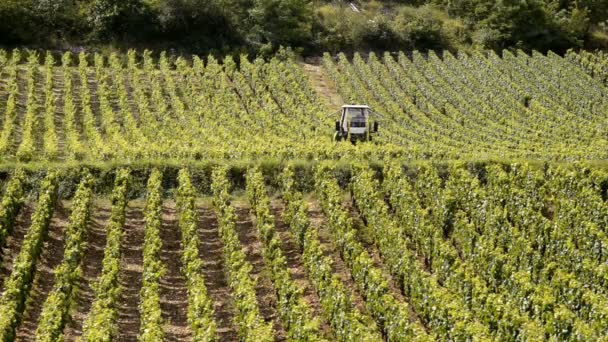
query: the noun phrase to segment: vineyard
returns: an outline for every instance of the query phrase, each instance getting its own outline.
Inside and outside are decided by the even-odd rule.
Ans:
[[[312,66],[281,55],[272,59],[178,57],[147,52],[123,54],[49,53],[0,50],[0,341],[352,341],[599,341],[608,339],[608,172],[603,163],[608,155],[608,56],[598,53],[539,54],[478,52],[469,54],[403,53],[324,56]],[[343,103],[368,103],[380,116],[380,132],[371,142],[335,142],[332,138],[335,117],[330,116]]]
[[[333,116],[324,95],[316,92],[303,68],[291,59],[254,60],[226,57],[221,63],[211,56],[203,60],[130,52],[126,55],[74,54],[68,52],[60,56],[15,50],[10,53],[0,51],[0,154],[3,163],[42,162],[110,162],[126,164],[132,161],[169,160],[177,161],[242,160],[261,158],[333,159],[355,155],[367,158],[400,157],[411,160],[430,159],[503,160],[528,159],[554,161],[599,160],[606,158],[608,149],[607,121],[608,91],[603,84],[606,79],[602,55],[569,54],[564,58],[551,53],[547,55],[504,52],[502,57],[491,52],[471,55],[445,53],[440,57],[434,53],[386,54],[380,57],[372,53],[365,59],[357,54],[350,60],[344,55],[324,56],[322,65],[327,83],[331,83],[346,103],[367,103],[382,116],[378,146],[338,146],[332,142]]]

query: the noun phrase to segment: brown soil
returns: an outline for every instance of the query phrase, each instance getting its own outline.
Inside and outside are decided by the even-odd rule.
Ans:
[[[20,67],[18,71],[17,81],[18,89],[18,93],[16,97],[16,106],[15,108],[16,114],[14,118],[14,124],[12,132],[11,131],[10,142],[11,148],[9,149],[10,153],[15,153],[22,140],[22,131],[27,105],[27,72],[25,67]]]
[[[384,264],[383,259],[377,247],[373,241],[373,233],[370,227],[365,224],[363,219],[358,210],[354,205],[351,197],[343,204],[348,211],[353,223],[353,227],[358,231],[359,240],[367,250],[373,261],[375,267],[381,271],[383,277],[386,281],[391,291],[390,292],[398,302],[408,304],[410,321],[420,321],[419,317],[410,301],[404,297],[402,290],[398,282],[394,278],[390,272],[389,268]]]
[[[65,130],[63,125],[64,121],[64,115],[65,115],[63,107],[64,107],[64,87],[65,83],[63,77],[63,70],[59,68],[55,68],[53,71],[53,92],[55,96],[56,100],[55,105],[55,113],[54,120],[55,130],[57,138],[58,152],[58,159],[62,160],[64,155],[66,143],[66,137]]]
[[[3,286],[5,280],[11,272],[13,267],[13,261],[18,254],[21,248],[23,240],[31,224],[31,217],[34,211],[34,204],[28,204],[23,207],[16,218],[12,234],[7,237],[5,246],[2,249],[0,268],[0,286]]]
[[[218,223],[217,218],[212,208],[207,205],[200,205],[198,211],[199,222],[198,226],[198,230],[201,241],[199,253],[203,263],[202,272],[205,278],[205,282],[207,289],[209,295],[214,304],[215,319],[217,326],[217,330],[220,341],[238,341],[237,328],[234,324],[234,306],[224,268],[223,245],[218,234]]]
[[[8,77],[8,73],[3,72],[5,71],[4,67],[0,67],[0,113],[4,113],[6,108],[6,103],[8,99],[8,91],[7,87]],[[4,121],[4,117],[0,118],[0,126]]]
[[[256,287],[256,293],[261,313],[265,320],[268,322],[272,321],[274,326],[276,341],[283,341],[287,338],[277,313],[277,306],[275,293],[268,270],[266,268],[262,253],[263,247],[259,238],[257,230],[255,226],[250,208],[246,203],[234,201],[234,204],[237,217],[236,227],[242,247],[243,245],[247,260],[253,267],[251,274],[253,278],[257,280]]]
[[[339,252],[332,239],[327,227],[327,220],[322,211],[319,205],[316,201],[308,201],[308,216],[311,221],[312,227],[318,230],[318,234],[321,245],[326,255],[332,258],[333,264],[334,272],[340,279],[348,289],[351,289],[353,302],[357,309],[364,313],[367,313],[364,300],[358,291],[354,283],[349,269],[342,259]]]
[[[65,329],[65,341],[75,341],[82,333],[82,325],[91,308],[95,295],[91,287],[101,274],[102,268],[102,263],[106,241],[106,229],[111,212],[111,204],[106,200],[96,199],[93,204],[91,216],[86,236],[86,247],[81,267],[82,273],[79,281],[78,288],[75,293],[75,303],[74,310],[70,317]]]
[[[82,142],[86,138],[83,125],[84,124],[83,117],[82,84],[78,68],[71,68],[71,74],[73,89],[73,101],[76,108],[76,112],[74,118],[75,124],[75,128],[79,134],[79,138]]]
[[[337,91],[334,82],[328,77],[326,75],[321,65],[313,64],[303,64],[303,68],[307,75],[313,88],[319,97],[326,105],[326,107],[332,111],[338,111],[344,103],[343,100]]]
[[[358,240],[366,249],[373,261],[373,266],[382,272],[384,279],[386,279],[392,293],[398,301],[403,302],[404,300],[403,295],[398,285],[394,280],[387,267],[383,262],[378,249],[373,241],[373,233],[370,227],[366,226],[357,210],[350,201],[343,204],[348,211],[353,223],[353,228],[357,230],[358,234],[357,233]]]
[[[112,72],[110,70],[106,70],[107,84],[109,91],[110,89],[108,99],[111,107],[115,114],[120,113],[120,105],[118,95],[118,88],[117,83],[118,81],[117,76],[121,74]],[[116,123],[120,125],[122,124],[122,115],[116,115]]]
[[[37,79],[35,87],[36,97],[36,101],[38,108],[36,112],[36,120],[34,125],[34,129],[33,136],[35,142],[34,146],[37,154],[41,154],[43,152],[44,134],[45,125],[44,124],[45,102],[45,94],[44,90],[46,77],[45,74],[45,70],[43,67],[39,67],[36,80]]]
[[[22,322],[17,329],[16,336],[16,341],[29,341],[34,340],[35,333],[43,304],[52,289],[54,282],[54,269],[62,262],[64,251],[64,244],[63,233],[69,221],[69,203],[65,201],[60,201],[54,210],[50,225],[47,239],[44,243],[41,256],[36,265],[36,272],[29,299],[28,299]]]
[[[122,290],[119,304],[118,331],[118,341],[136,341],[140,326],[139,295],[142,283],[143,259],[142,249],[144,240],[144,232],[145,224],[143,210],[144,202],[140,200],[128,202],[125,226],[124,228],[125,232],[122,245],[122,252],[119,278]]]
[[[166,340],[171,341],[189,340],[193,337],[187,320],[187,290],[184,277],[181,273],[181,238],[174,201],[165,201],[163,205],[161,235],[163,246],[160,257],[168,270],[160,281],[161,306]],[[198,205],[199,224],[198,229],[201,239],[200,256],[203,263],[202,270],[209,295],[213,302],[220,341],[238,341],[237,327],[234,323],[234,304],[226,276],[222,242],[218,234],[218,224],[216,214],[208,201],[201,199]],[[143,259],[142,251],[145,225],[143,210],[144,200],[130,201],[127,209],[120,270],[120,280],[122,292],[119,304],[118,341],[136,341],[140,326],[139,306]],[[82,325],[94,299],[91,285],[100,276],[106,239],[106,227],[110,214],[111,205],[107,199],[96,198],[94,202],[87,238],[87,243],[82,269],[82,274],[71,318],[66,327],[65,335],[66,341],[75,341],[82,332]],[[33,340],[42,306],[54,283],[53,269],[62,261],[64,243],[62,234],[69,221],[70,201],[61,201],[54,212],[49,232],[49,238],[45,243],[22,324],[18,327],[17,340]],[[245,200],[234,201],[237,217],[237,231],[248,261],[253,267],[252,276],[257,280],[256,293],[261,312],[265,320],[273,323],[278,341],[286,340],[286,334],[278,316],[275,292],[262,253],[262,246],[249,205]],[[286,225],[281,218],[284,208],[281,200],[271,200],[271,212],[275,217],[275,226],[279,235],[289,271],[293,279],[303,291],[304,298],[311,310],[312,315],[318,318],[325,338],[331,341],[334,337],[328,324],[322,317],[319,299],[307,276],[300,253]],[[342,259],[328,231],[327,221],[316,199],[310,198],[306,200],[309,206],[308,214],[313,228],[318,229],[321,243],[326,255],[332,259],[335,272],[352,294],[355,306],[365,315],[369,317],[364,300],[356,288],[349,269]],[[372,231],[365,225],[349,198],[345,198],[345,204],[359,233],[359,240],[367,249],[375,264],[387,280],[393,294],[399,302],[408,302],[388,271],[373,241]],[[4,281],[12,269],[12,261],[19,251],[25,234],[29,228],[34,209],[32,204],[27,204],[16,218],[15,231],[7,239],[6,247],[2,249],[2,259],[0,265],[0,281]],[[412,310],[412,321],[417,319],[416,313]],[[368,324],[376,324],[370,319]]]
[[[327,321],[323,319],[322,314],[320,300],[307,277],[306,272],[301,257],[301,253],[291,235],[289,228],[281,218],[284,211],[284,207],[282,201],[271,201],[271,212],[275,217],[275,227],[282,243],[281,248],[285,256],[288,268],[292,278],[303,291],[303,297],[311,310],[311,314],[318,319],[321,324],[320,327],[322,332],[327,339],[331,340],[333,336],[329,325]]]
[[[192,334],[187,320],[188,294],[185,279],[181,272],[182,266],[182,262],[181,233],[179,228],[175,202],[171,201],[166,201],[163,206],[162,213],[162,226],[160,232],[160,237],[163,243],[160,258],[166,268],[166,272],[160,280],[160,284],[159,288],[162,314],[164,325],[165,341],[177,341],[190,340]]]

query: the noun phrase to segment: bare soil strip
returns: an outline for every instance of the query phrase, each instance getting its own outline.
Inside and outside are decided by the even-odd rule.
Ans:
[[[18,78],[17,82],[19,91],[16,97],[16,109],[15,107],[16,114],[14,118],[14,124],[13,129],[11,133],[11,138],[10,142],[11,146],[10,153],[16,153],[17,149],[21,143],[22,137],[23,126],[26,114],[27,104],[27,84],[28,80],[27,75],[27,69],[24,67],[19,68],[18,74]]]
[[[234,306],[230,290],[225,273],[225,264],[223,254],[223,245],[218,234],[218,222],[213,209],[207,205],[199,205],[198,212],[199,221],[198,228],[199,235],[201,239],[201,244],[199,252],[203,262],[202,272],[205,278],[205,283],[210,297],[213,301],[218,335],[220,341],[238,341],[237,328],[234,324]]]
[[[132,71],[128,70],[130,71],[125,71],[124,79],[125,87],[127,94],[129,108],[134,118],[140,125],[141,121],[140,119],[141,115],[138,109],[135,98],[135,91],[133,85],[133,77],[135,77]]]
[[[0,69],[0,113],[3,115],[0,115],[0,125],[3,125],[4,121],[4,114],[6,110],[6,105],[8,100],[9,94],[7,87],[8,78],[8,74],[5,71],[6,66],[1,68]]]
[[[128,202],[125,226],[125,231],[122,246],[122,252],[119,278],[122,289],[119,306],[118,329],[118,341],[137,341],[140,325],[139,301],[140,297],[139,293],[142,285],[143,260],[142,247],[143,247],[145,223],[143,211],[145,203],[141,200]]]
[[[74,118],[75,124],[74,126],[79,134],[79,140],[83,142],[88,140],[87,139],[84,128],[83,113],[82,88],[82,84],[78,68],[70,68],[71,75],[73,88],[73,100],[76,110]]]
[[[54,210],[49,229],[47,240],[44,242],[41,257],[36,266],[36,272],[28,301],[26,307],[23,319],[17,330],[16,337],[16,341],[30,341],[34,340],[36,329],[43,304],[52,289],[54,282],[54,269],[62,262],[64,251],[64,238],[63,234],[69,221],[70,205],[67,201],[60,201]]]
[[[343,100],[338,93],[334,83],[325,73],[320,60],[315,64],[303,64],[303,68],[309,78],[311,85],[319,97],[326,105],[329,110],[334,111],[338,111],[343,104]]]
[[[63,76],[63,70],[59,68],[54,68],[53,73],[53,92],[56,98],[54,122],[56,135],[57,137],[58,157],[61,161],[65,153],[66,139],[64,124],[64,86],[65,84]]]
[[[90,102],[92,111],[94,115],[95,121],[95,126],[103,136],[103,131],[101,125],[101,109],[99,99],[98,90],[99,86],[95,77],[95,71],[89,68],[87,71],[87,84],[91,97]]]
[[[181,233],[179,228],[175,202],[171,201],[165,201],[162,211],[162,224],[160,232],[160,237],[163,244],[160,257],[163,263],[166,267],[166,273],[160,280],[160,287],[159,285],[162,315],[164,323],[165,341],[183,341],[192,339],[192,334],[187,320],[188,298],[186,283],[185,279],[181,273],[182,263]]]
[[[236,227],[239,237],[239,239],[244,249],[248,261],[253,267],[252,276],[257,279],[256,289],[256,293],[261,314],[267,322],[272,321],[274,326],[276,341],[284,341],[286,337],[285,331],[282,326],[277,313],[277,306],[275,292],[268,272],[266,268],[262,253],[263,247],[258,235],[248,203],[234,201],[235,211],[237,218]]]
[[[285,208],[284,208],[282,201],[271,201],[271,212],[275,217],[275,227],[280,238],[281,242],[281,248],[285,256],[288,268],[292,278],[303,291],[303,296],[309,307],[313,316],[319,319],[321,331],[328,340],[332,340],[333,336],[329,324],[322,317],[322,310],[319,298],[307,277],[306,271],[301,258],[301,254],[289,231],[289,228],[281,218]]]
[[[31,217],[34,211],[35,204],[29,203],[21,209],[21,210],[15,220],[13,233],[7,237],[5,246],[2,249],[0,257],[0,288],[3,288],[5,279],[7,278],[12,271],[14,258],[19,254],[25,235],[31,224]]]
[[[308,216],[311,221],[312,227],[318,230],[319,239],[326,255],[331,257],[333,261],[334,274],[338,276],[347,288],[351,289],[353,302],[357,309],[363,313],[369,314],[366,309],[364,300],[358,291],[348,267],[341,258],[340,254],[332,239],[327,227],[327,220],[320,207],[319,203],[315,201],[308,201]]]
[[[75,302],[76,304],[65,329],[65,341],[73,341],[82,335],[82,325],[88,313],[95,298],[91,285],[96,281],[101,274],[102,268],[102,263],[106,241],[106,229],[111,212],[111,203],[106,200],[96,199],[93,204],[90,221],[87,228],[86,243],[86,248],[81,267],[82,273],[79,281],[78,288],[75,293]]]
[[[43,152],[44,135],[45,125],[44,123],[45,105],[46,98],[45,93],[45,75],[46,71],[43,67],[39,67],[37,74],[37,81],[35,86],[37,110],[36,113],[36,121],[34,127],[33,138],[35,142],[34,146],[37,154]]]
[[[343,204],[347,209],[352,220],[354,227],[358,232],[358,239],[366,249],[373,261],[375,267],[381,271],[384,279],[386,280],[391,292],[399,302],[408,303],[410,318],[411,321],[417,321],[419,319],[411,304],[404,296],[402,291],[398,283],[391,274],[389,269],[384,263],[379,251],[373,240],[373,232],[369,229],[374,229],[367,226],[360,214],[353,204],[352,199],[351,199]]]
[[[398,299],[403,299],[403,298],[398,286],[394,282],[392,277],[383,263],[378,249],[374,243],[371,228],[367,226],[357,209],[353,206],[352,202],[347,202],[344,204],[347,209],[352,220],[354,229],[357,230],[357,237],[360,243],[364,246],[374,262],[374,266],[379,269],[386,272],[383,273],[385,279],[389,280],[389,285]]]

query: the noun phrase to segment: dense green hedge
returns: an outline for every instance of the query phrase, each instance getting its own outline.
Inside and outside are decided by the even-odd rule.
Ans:
[[[294,172],[294,190],[305,193],[314,191],[314,168],[319,161],[295,160],[262,159],[252,160],[218,161],[214,160],[202,161],[151,161],[127,163],[103,163],[99,164],[77,163],[29,165],[0,165],[0,181],[7,182],[18,169],[23,174],[25,196],[37,189],[50,169],[57,174],[59,198],[71,198],[75,193],[84,168],[91,174],[94,182],[93,189],[96,194],[111,194],[115,185],[114,181],[119,170],[126,168],[130,171],[129,186],[127,193],[127,199],[143,198],[146,193],[146,185],[152,169],[158,169],[163,172],[162,184],[163,196],[171,195],[170,191],[178,188],[178,172],[184,168],[189,171],[192,185],[200,196],[209,196],[213,194],[211,187],[212,170],[217,166],[226,167],[230,193],[244,193],[246,185],[246,172],[251,167],[258,166],[264,176],[264,180],[271,193],[279,192],[282,187],[279,176],[287,165]],[[482,180],[487,165],[498,164],[506,168],[515,163],[522,163],[538,169],[546,169],[550,166],[560,166],[570,168],[591,168],[597,170],[607,170],[608,166],[605,162],[567,164],[501,160],[482,160],[476,161],[440,162],[396,160],[407,169],[414,169],[419,165],[431,165],[437,169],[442,177],[447,177],[446,170],[455,163],[463,164]],[[351,180],[351,163],[347,161],[333,161],[332,173],[341,188],[346,188]],[[382,179],[384,161],[379,160],[369,161],[369,166],[376,171],[378,178]],[[604,189],[608,189],[608,180],[604,184]]]
[[[608,33],[603,23],[608,17],[608,6],[604,0],[556,1],[545,0],[511,1],[476,0],[456,1],[445,0],[385,1],[273,0],[85,0],[81,1],[61,0],[50,1],[16,0],[0,1],[0,45],[35,45],[55,46],[112,44],[125,46],[134,45],[162,49],[171,48],[189,53],[202,53],[215,52],[221,55],[246,51],[262,54],[272,53],[280,46],[290,46],[308,54],[319,55],[323,51],[348,51],[368,49],[451,49],[473,47],[499,49],[510,47],[529,49],[562,51],[574,47],[608,47]],[[351,8],[350,3],[357,5],[357,9]]]

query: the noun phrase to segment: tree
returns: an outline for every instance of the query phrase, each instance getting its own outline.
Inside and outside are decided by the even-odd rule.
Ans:
[[[141,0],[93,0],[88,9],[87,19],[92,29],[93,38],[107,40],[121,36],[127,33],[145,18],[146,8],[144,4]],[[143,29],[139,26],[139,32]],[[150,31],[148,27],[145,31]]]
[[[0,2],[0,43],[5,44],[17,44],[29,41],[33,39],[35,26],[32,20],[30,11],[32,4],[31,0],[4,0]]]
[[[312,6],[310,2],[305,0],[255,0],[253,8],[249,9],[249,14],[252,25],[250,33],[246,35],[249,41],[255,45],[265,44],[269,43],[275,46],[281,45],[290,46],[302,46],[308,43],[311,38],[312,23],[313,17]]]

